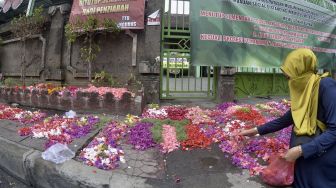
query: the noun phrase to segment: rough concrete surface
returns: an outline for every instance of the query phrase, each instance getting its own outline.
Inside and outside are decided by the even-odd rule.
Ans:
[[[272,188],[262,183],[259,177],[250,177],[248,170],[242,170],[232,165],[231,161],[229,156],[220,150],[217,144],[213,144],[210,149],[196,149],[189,151],[178,150],[167,154],[162,154],[156,148],[145,151],[139,151],[135,150],[129,145],[124,140],[121,146],[125,153],[126,164],[121,164],[118,169],[110,170],[106,171],[85,165],[77,158],[68,161],[62,164],[57,165],[51,162],[43,160],[41,156],[44,140],[36,139],[29,137],[22,137],[22,139],[16,135],[17,129],[21,126],[15,122],[0,120],[0,168],[4,169],[7,173],[24,182],[29,186],[40,188],[92,188],[120,188],[145,188],[149,187],[158,188],[201,188],[205,187],[210,188]],[[89,143],[93,136],[99,132],[96,130],[86,137],[75,141],[71,148],[78,153],[82,147]],[[191,101],[189,105],[198,105],[204,107],[212,108],[216,105],[211,102],[197,101],[199,102]],[[163,103],[163,105],[175,104],[174,100],[167,103]],[[115,119],[122,120],[122,116],[116,116]]]

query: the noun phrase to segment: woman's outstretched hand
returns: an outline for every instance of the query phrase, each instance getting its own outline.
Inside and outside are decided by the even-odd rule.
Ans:
[[[251,137],[257,135],[258,133],[258,132],[257,128],[250,128],[252,129],[242,130],[237,134],[240,136],[247,136]]]

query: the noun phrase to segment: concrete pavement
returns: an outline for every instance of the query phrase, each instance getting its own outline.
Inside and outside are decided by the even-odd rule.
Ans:
[[[212,145],[211,149],[197,149],[190,151],[177,151],[167,154],[162,154],[156,149],[144,151],[133,150],[131,146],[126,144],[121,145],[125,153],[126,164],[122,164],[118,169],[106,171],[85,165],[76,157],[62,164],[57,165],[51,162],[43,160],[41,156],[44,140],[18,136],[17,130],[21,125],[11,121],[4,120],[0,120],[0,167],[27,185],[39,188],[78,188],[109,188],[145,188],[149,187],[160,188],[201,188],[205,187],[212,188],[271,188],[262,183],[258,177],[250,177],[246,170],[242,170],[232,165],[228,156],[219,149],[217,145]],[[72,143],[69,147],[77,153],[83,147],[99,132],[98,128],[89,135]],[[214,105],[206,102],[202,106]]]
[[[33,188],[30,186],[28,186],[17,179],[11,176],[5,171],[0,168],[0,188]]]

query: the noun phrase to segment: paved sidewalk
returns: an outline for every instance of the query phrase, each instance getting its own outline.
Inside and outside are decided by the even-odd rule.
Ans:
[[[59,165],[54,164],[41,158],[41,154],[45,140],[28,137],[20,137],[17,133],[17,129],[22,126],[12,121],[0,120],[0,167],[4,169],[16,178],[21,180],[27,184],[31,184],[35,187],[67,187],[71,188],[82,187],[88,188],[91,187],[98,188],[116,187],[125,188],[143,188],[147,187],[162,188],[253,188],[271,188],[262,183],[259,177],[250,177],[248,171],[240,169],[232,165],[229,157],[219,149],[218,145],[214,144],[210,149],[197,149],[189,151],[183,151],[179,150],[168,154],[162,154],[156,149],[152,149],[145,151],[141,151],[133,150],[131,146],[126,144],[121,144],[125,154],[126,163],[121,165],[118,169],[106,171],[84,165],[78,158],[71,160]],[[85,137],[74,141],[69,147],[77,153],[101,130],[97,128],[91,133]],[[197,106],[212,108],[217,105],[210,101],[191,101],[183,104]],[[167,105],[177,103],[174,101],[167,101],[162,105]],[[120,119],[124,118],[119,116],[113,118]],[[266,102],[262,98],[259,102]]]
[[[100,170],[94,167],[90,167],[83,164],[80,161],[72,160],[60,165],[54,164],[41,158],[44,140],[34,139],[27,137],[20,138],[15,131],[19,127],[15,122],[0,120],[0,139],[0,166],[6,169],[16,177],[23,180],[28,183],[32,183],[37,187],[43,186],[48,187],[62,187],[64,182],[73,182],[70,187],[83,187],[77,182],[80,182],[88,187],[155,187],[160,188],[171,187],[196,188],[206,187],[210,188],[229,187],[235,188],[241,187],[258,188],[267,187],[257,178],[251,178],[247,172],[233,166],[224,153],[220,151],[217,145],[213,145],[210,150],[204,150],[198,149],[190,151],[176,151],[166,155],[161,154],[158,150],[154,149],[143,151],[137,151],[132,149],[130,145],[122,144],[127,162],[118,169],[107,171]],[[80,139],[70,145],[73,150],[78,151],[84,144],[89,142],[90,136],[85,139]],[[28,159],[28,169],[21,169],[21,163],[24,167]]]
[[[11,176],[6,172],[4,170],[0,169],[0,188],[33,188],[31,187],[26,185],[20,181]]]

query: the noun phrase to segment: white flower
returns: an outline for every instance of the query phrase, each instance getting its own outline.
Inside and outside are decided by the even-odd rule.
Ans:
[[[124,156],[119,156],[120,162],[125,163],[126,163],[126,160],[125,160]]]
[[[108,158],[104,159],[101,160],[102,164],[104,164],[108,165],[110,163],[110,159]]]
[[[80,120],[82,122],[86,122],[88,120],[84,117],[81,117]]]
[[[93,148],[86,148],[82,151],[84,151],[84,158],[85,158],[91,161],[95,161],[95,159],[98,154]]]
[[[58,128],[56,129],[52,129],[48,132],[52,135],[61,135],[62,133],[60,129]]]
[[[36,138],[43,138],[44,137],[44,133],[42,132],[34,132],[33,130],[33,137]]]
[[[106,155],[110,155],[111,152],[108,150],[104,150],[104,152]]]
[[[115,148],[113,148],[109,146],[109,151],[113,154],[118,154],[118,150]]]
[[[106,138],[105,137],[101,137],[96,139],[98,140],[96,141],[101,142],[105,142]]]
[[[66,121],[63,121],[61,124],[61,125],[63,128],[67,127]]]
[[[15,114],[14,118],[15,116],[15,119],[21,119],[22,118],[22,114],[20,113],[16,114]]]
[[[167,114],[167,113],[165,109],[158,109],[160,110],[152,109],[148,109],[148,113],[151,115],[161,115],[166,116]]]

